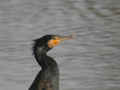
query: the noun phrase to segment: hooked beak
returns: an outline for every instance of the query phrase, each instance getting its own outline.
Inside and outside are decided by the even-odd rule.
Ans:
[[[70,40],[74,38],[75,38],[75,34],[71,34],[73,35],[65,36],[61,36],[57,35],[52,38],[54,39],[49,40],[48,43],[48,47],[51,48],[52,48],[60,44],[60,42],[66,40]]]

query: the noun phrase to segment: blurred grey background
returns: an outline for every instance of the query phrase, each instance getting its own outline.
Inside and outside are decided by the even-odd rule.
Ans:
[[[27,90],[30,85],[34,79],[40,68],[36,62],[32,54],[32,40],[36,38],[40,37],[46,34],[53,34],[68,35],[74,32],[77,34],[77,38],[73,40],[66,41],[62,43],[49,52],[48,54],[54,58],[55,58],[59,65],[60,71],[60,90],[120,90],[120,0],[0,0],[0,90]]]

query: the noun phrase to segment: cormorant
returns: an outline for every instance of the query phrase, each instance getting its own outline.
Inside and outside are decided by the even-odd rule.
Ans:
[[[41,67],[41,69],[40,71],[37,75],[35,79],[29,89],[30,90],[59,90],[59,70],[58,65],[55,60],[51,57],[47,55],[47,52],[51,49],[56,46],[62,41],[70,39],[73,37],[72,35],[68,36],[51,35],[50,35],[46,35],[42,37],[35,40],[34,41],[33,50],[33,54],[36,60]]]

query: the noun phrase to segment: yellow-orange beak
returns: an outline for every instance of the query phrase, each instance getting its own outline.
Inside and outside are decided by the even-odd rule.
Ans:
[[[57,35],[52,38],[54,39],[49,40],[48,43],[48,47],[51,48],[52,48],[60,44],[61,41],[73,39],[74,37],[74,35],[64,36],[57,36]]]

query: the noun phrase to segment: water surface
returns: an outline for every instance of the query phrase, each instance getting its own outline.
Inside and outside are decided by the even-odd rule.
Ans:
[[[1,90],[27,90],[30,85],[34,79],[39,70],[41,69],[36,62],[32,54],[32,40],[36,38],[40,37],[46,34],[53,34],[68,35],[73,32],[77,33],[77,37],[75,40],[71,40],[64,42],[60,45],[56,47],[48,53],[51,56],[58,62],[60,70],[60,90],[120,90],[120,30],[120,0],[23,0],[0,0],[0,60],[0,86]]]

